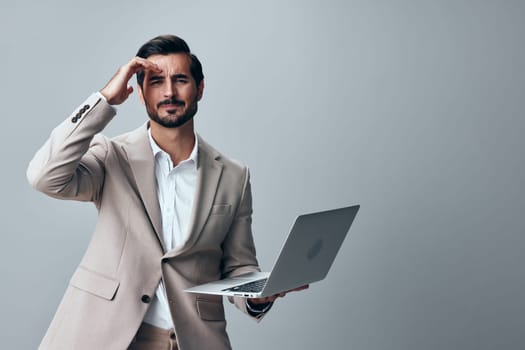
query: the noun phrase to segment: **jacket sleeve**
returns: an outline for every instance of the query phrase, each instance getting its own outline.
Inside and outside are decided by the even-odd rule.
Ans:
[[[106,126],[116,113],[115,109],[107,103],[99,93],[94,93],[64,121],[52,131],[50,137],[38,151],[30,162],[27,171],[27,177],[30,184],[36,189],[50,196],[63,199],[72,199],[98,202],[103,184],[104,178],[104,161],[107,151],[107,140],[101,136],[94,137]]]
[[[231,277],[254,271],[260,271],[256,257],[256,251],[253,238],[251,224],[252,226],[252,199],[249,170],[245,167],[245,175],[241,200],[229,232],[223,244],[223,256],[222,269],[224,278]],[[234,304],[239,309],[257,321],[261,320],[265,313],[261,313],[255,316],[248,311],[246,303],[246,298],[240,297],[229,297],[229,301]]]

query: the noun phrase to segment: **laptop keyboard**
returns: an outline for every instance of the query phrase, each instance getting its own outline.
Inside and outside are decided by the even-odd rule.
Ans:
[[[263,279],[251,282],[241,285],[226,289],[226,290],[231,291],[237,292],[256,293],[261,292],[266,283],[267,279],[268,278]]]

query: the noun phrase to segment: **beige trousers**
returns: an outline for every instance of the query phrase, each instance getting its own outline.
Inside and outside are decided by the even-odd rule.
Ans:
[[[167,330],[160,328],[144,323],[143,322],[139,329],[128,350],[177,350],[178,348],[174,331],[172,330]]]

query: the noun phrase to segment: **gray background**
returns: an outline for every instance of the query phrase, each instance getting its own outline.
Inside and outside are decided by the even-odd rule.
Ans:
[[[100,89],[122,63],[131,58],[142,43],[160,33],[174,33],[184,37],[203,62],[206,78],[205,94],[196,119],[199,133],[219,149],[249,165],[253,174],[254,229],[260,263],[270,269],[295,214],[357,203],[363,206],[326,280],[279,302],[261,325],[250,322],[232,307],[228,307],[229,332],[235,348],[267,349],[525,349],[524,254],[525,166],[523,156],[525,69],[525,2],[521,1],[186,1],[33,1],[1,1],[0,18],[2,132],[0,152],[2,161],[1,202],[2,242],[1,246],[0,333],[3,349],[34,349],[42,338],[70,277],[84,252],[97,215],[91,204],[56,201],[32,190],[25,180],[26,164],[54,127],[93,91]],[[105,132],[112,136],[134,128],[145,121],[145,113],[134,94]]]

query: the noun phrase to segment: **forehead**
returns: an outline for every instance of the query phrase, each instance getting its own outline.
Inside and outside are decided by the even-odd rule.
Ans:
[[[152,62],[159,66],[163,71],[163,72],[171,74],[178,73],[190,74],[190,67],[191,59],[187,54],[183,53],[178,53],[174,54],[163,55],[157,54],[150,56],[146,59]]]

